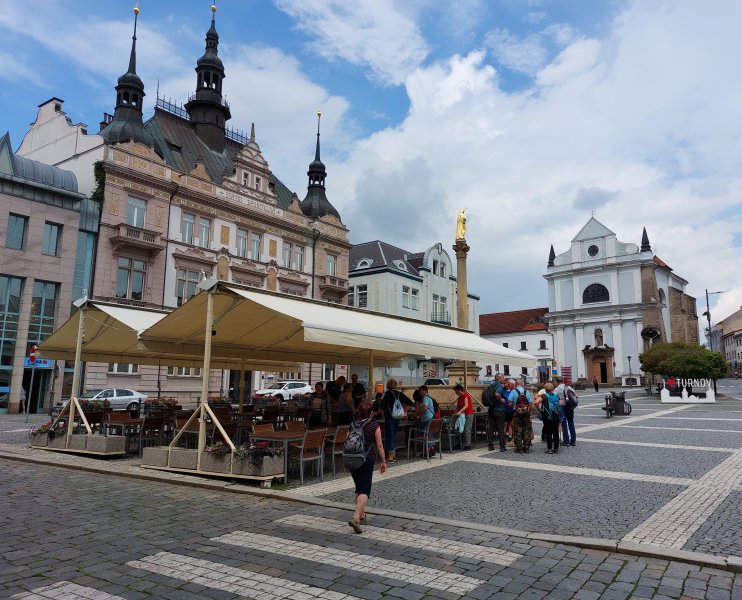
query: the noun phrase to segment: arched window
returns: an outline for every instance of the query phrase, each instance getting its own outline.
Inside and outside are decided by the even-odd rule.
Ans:
[[[132,105],[136,107],[138,105],[138,101],[139,99],[138,94],[133,94],[133,96]]]
[[[124,92],[123,95],[123,103],[128,105],[130,102],[130,97],[128,92]]]
[[[602,302],[608,302],[610,299],[608,289],[601,284],[596,283],[588,286],[584,291],[582,300],[583,304]]]
[[[218,89],[219,80],[219,76],[215,74],[213,76],[213,84],[215,89]]]

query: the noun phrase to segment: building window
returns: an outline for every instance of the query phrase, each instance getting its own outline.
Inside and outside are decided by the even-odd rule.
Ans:
[[[439,269],[439,263],[437,260],[433,260],[433,273],[434,275],[438,275]]]
[[[541,350],[545,350],[546,348],[546,340],[540,340],[540,344],[539,349]]]
[[[124,363],[108,363],[108,374],[127,374],[129,375],[138,373],[138,365],[134,364]]]
[[[441,312],[444,317],[447,316],[448,311],[447,306],[447,298],[441,295],[440,300],[440,308]],[[459,326],[463,327],[465,325],[461,324]]]
[[[291,268],[292,246],[291,244],[284,241],[283,244],[283,266],[286,268]]]
[[[510,374],[510,372],[509,365],[504,365],[504,375],[509,376]]]
[[[349,288],[347,302],[348,306],[355,306],[355,287],[351,286]]]
[[[35,281],[33,287],[33,295],[31,309],[31,317],[29,325],[29,334],[28,339],[29,343],[40,343],[53,333],[55,328],[55,320],[57,296],[59,287],[57,283],[39,281]]]
[[[0,376],[9,382],[14,359],[15,349],[20,312],[20,306],[23,284],[23,279],[5,276],[0,276]],[[8,382],[1,385],[9,385]]]
[[[42,243],[42,254],[52,256],[58,256],[60,247],[62,230],[62,225],[50,222],[45,222]]]
[[[520,350],[522,351],[527,350],[527,342],[525,341],[521,341],[520,344]]]
[[[182,213],[181,230],[181,238],[184,243],[191,244],[193,243],[194,232],[195,226],[195,215],[188,213]]]
[[[583,291],[583,304],[602,302],[609,302],[609,292],[607,288],[601,284],[591,284]]]
[[[256,176],[255,179],[255,189],[257,190],[261,190],[261,178]]]
[[[205,248],[210,248],[211,236],[211,220],[201,217],[199,220],[199,243],[200,247]]]
[[[507,342],[503,342],[502,345],[504,348],[508,348],[509,346],[509,344]]]
[[[522,367],[521,370],[521,374],[525,376],[526,375],[528,374],[528,368],[526,367]]]
[[[244,258],[247,256],[247,247],[248,233],[246,229],[238,228],[236,241],[237,245],[237,256]]]
[[[131,226],[143,228],[145,224],[146,206],[146,201],[142,199],[129,196],[128,201],[126,223]]]
[[[243,171],[242,178],[242,182],[243,186],[248,187],[249,185],[249,172],[247,171]]]
[[[367,307],[367,285],[359,285],[358,288],[358,307]]]
[[[417,289],[412,289],[411,292],[411,308],[414,310],[418,310],[419,306],[419,290]]]
[[[326,259],[326,274],[333,277],[336,276],[337,257],[331,254],[327,254]]]
[[[23,215],[9,214],[8,227],[6,239],[6,247],[11,249],[22,250],[25,248],[28,223],[28,217],[22,216]]]
[[[177,306],[180,306],[190,298],[196,294],[199,280],[199,272],[191,270],[178,268],[178,272],[176,288]]]
[[[260,234],[252,233],[251,241],[250,258],[253,260],[260,261],[260,256],[261,238]]]
[[[446,269],[446,264],[442,262],[441,262],[439,266],[439,273],[441,277],[445,277]]]
[[[297,246],[295,249],[295,270],[299,271],[303,271],[304,266],[303,264],[304,248],[301,246]]]
[[[403,286],[402,289],[402,304],[403,308],[409,308],[410,304],[410,287],[408,286]]]
[[[144,282],[147,271],[147,262],[136,258],[127,258],[121,257],[118,261],[118,268],[116,272],[116,298],[128,298],[131,300],[141,300],[144,295]]]
[[[167,376],[192,377],[199,377],[201,374],[201,368],[191,367],[167,367]]]
[[[439,296],[434,294],[432,298],[432,311],[434,315],[434,317],[439,314],[440,309],[439,302]]]

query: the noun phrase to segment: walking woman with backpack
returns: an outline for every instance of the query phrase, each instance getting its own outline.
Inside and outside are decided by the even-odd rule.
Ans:
[[[388,457],[387,462],[391,464],[396,463],[396,437],[400,421],[406,414],[405,407],[413,405],[413,402],[403,393],[397,390],[398,384],[395,379],[389,379],[386,385],[387,389],[380,403],[383,413],[385,421],[386,445],[387,443]]]
[[[353,422],[352,429],[343,452],[343,459],[350,462],[351,456],[346,457],[346,451],[350,452],[348,446],[353,445],[353,457],[357,459],[365,454],[365,459],[360,466],[350,471],[355,485],[355,509],[353,517],[348,523],[355,533],[362,534],[362,529],[361,525],[365,523],[365,510],[371,491],[373,472],[377,457],[381,458],[379,472],[383,475],[386,471],[386,463],[380,427],[371,417],[372,407],[369,402],[364,401],[357,408],[358,420]],[[354,440],[358,433],[362,434],[362,440]]]

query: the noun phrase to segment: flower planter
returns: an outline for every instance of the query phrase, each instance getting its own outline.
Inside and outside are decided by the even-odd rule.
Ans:
[[[201,463],[200,470],[202,471],[218,473],[230,473],[230,454],[220,456],[204,452],[201,455]]]
[[[87,436],[86,451],[106,454],[125,454],[125,436],[105,436],[95,434]]]
[[[145,447],[143,450],[142,465],[150,466],[165,467],[167,466],[168,452],[168,447]]]
[[[54,436],[49,438],[47,446],[50,448],[59,449],[66,449],[66,432],[64,433],[60,433]]]
[[[192,470],[195,470],[197,467],[198,451],[196,450],[177,448],[172,448],[170,451],[170,462],[169,466],[173,468]]]
[[[259,477],[282,474],[284,466],[283,456],[276,456],[274,457],[264,457],[261,465],[257,466],[252,463],[249,459],[242,460],[234,459],[233,474]]]
[[[48,433],[42,433],[36,435],[32,437],[31,442],[32,447],[47,447],[48,443]]]
[[[87,434],[73,434],[70,438],[68,449],[71,450],[77,450],[82,451],[86,450],[87,444]]]

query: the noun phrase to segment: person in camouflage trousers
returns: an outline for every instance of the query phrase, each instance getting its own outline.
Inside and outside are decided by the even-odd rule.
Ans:
[[[516,453],[529,453],[532,440],[532,426],[530,414],[532,403],[532,397],[530,393],[525,387],[522,381],[518,380],[515,387],[510,393],[509,400],[515,408],[513,419],[513,435]]]

